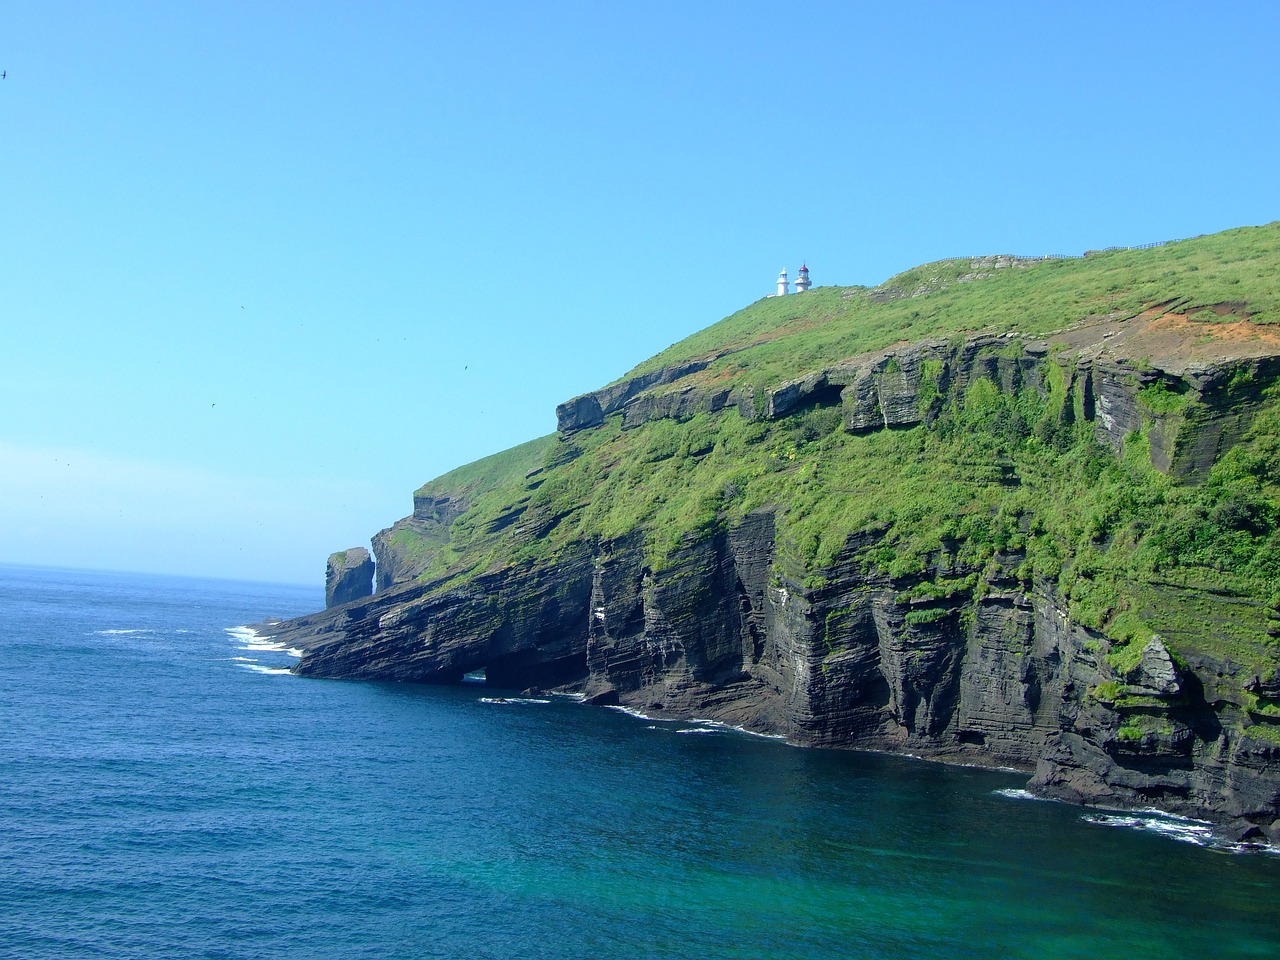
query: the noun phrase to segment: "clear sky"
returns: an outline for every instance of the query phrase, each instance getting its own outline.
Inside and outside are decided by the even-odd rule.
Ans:
[[[956,255],[1065,253],[1183,237],[1280,219],[1280,3],[837,3],[675,2],[66,3],[53,1],[0,7],[0,282],[0,562],[154,571],[293,582],[320,582],[328,552],[356,545],[410,511],[412,490],[448,469],[553,430],[555,404],[610,381],[646,357],[772,291],[778,271],[808,261],[815,284],[873,284],[918,263]]]

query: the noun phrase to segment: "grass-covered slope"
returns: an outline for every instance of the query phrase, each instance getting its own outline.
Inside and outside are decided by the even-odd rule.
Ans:
[[[1040,383],[1008,391],[982,376],[965,385],[921,390],[930,417],[910,429],[846,430],[839,402],[819,402],[774,421],[735,407],[623,429],[619,414],[571,436],[544,438],[433,480],[418,495],[466,505],[448,524],[400,524],[391,534],[397,551],[414,553],[421,579],[447,584],[507,565],[552,563],[570,542],[604,542],[640,531],[651,568],[660,569],[682,542],[767,507],[777,515],[779,576],[816,586],[858,532],[872,532],[860,561],[923,597],[958,589],[943,568],[976,580],[997,555],[1021,557],[1017,574],[1025,584],[1053,590],[1077,620],[1115,638],[1114,667],[1122,672],[1154,632],[1180,657],[1209,656],[1236,665],[1235,696],[1246,701],[1248,678],[1274,676],[1280,652],[1280,392],[1280,386],[1238,374],[1222,402],[1248,396],[1258,411],[1247,430],[1193,482],[1181,482],[1151,466],[1148,426],[1174,413],[1193,424],[1201,413],[1180,386],[1158,381],[1139,392],[1143,427],[1130,432],[1119,453],[1101,443],[1068,379],[1072,361],[1050,354]],[[1241,353],[1265,356],[1280,324],[1280,223],[1150,249],[1105,252],[1078,259],[949,261],[909,270],[878,288],[824,288],[759,302],[684,340],[636,368],[634,374],[714,355],[712,365],[660,390],[712,384],[760,393],[854,355],[927,339],[957,340],[974,331],[1014,331],[1009,350],[1094,317],[1124,321],[1155,311],[1172,317],[1158,348],[1227,362]],[[1132,354],[1125,360],[1136,369],[1168,359]]]
[[[1047,333],[1092,315],[1134,316],[1153,304],[1181,304],[1208,321],[1246,317],[1251,323],[1280,325],[1280,223],[1240,229],[1154,248],[1100,251],[1081,258],[1036,260],[997,257],[942,261],[913,268],[876,287],[820,287],[798,296],[764,299],[677,343],[636,367],[628,376],[687,360],[724,353],[703,375],[710,379],[733,378],[762,387],[792,377],[822,363],[903,342],[979,330],[1014,331],[1031,336]],[[1221,303],[1233,308],[1225,313],[1210,309]]]

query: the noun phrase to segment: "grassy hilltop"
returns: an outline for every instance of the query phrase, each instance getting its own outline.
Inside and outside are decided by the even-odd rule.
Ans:
[[[877,287],[827,287],[757,302],[639,364],[624,380],[689,361],[710,361],[695,372],[645,392],[730,388],[753,402],[624,428],[620,413],[589,429],[542,438],[451,472],[426,484],[416,495],[462,504],[464,511],[449,523],[401,521],[384,541],[423,580],[445,587],[504,566],[548,564],[570,543],[642,536],[650,568],[659,571],[682,545],[765,507],[777,511],[778,576],[814,588],[857,542],[856,562],[885,576],[914,598],[942,597],[974,586],[994,557],[1018,557],[1018,579],[1053,590],[1075,619],[1114,640],[1110,660],[1119,675],[1133,667],[1151,634],[1159,634],[1176,657],[1208,656],[1240,667],[1233,695],[1244,709],[1280,716],[1280,708],[1242,689],[1251,676],[1274,677],[1280,650],[1280,384],[1254,381],[1243,366],[1225,387],[1224,404],[1246,397],[1259,408],[1245,433],[1195,477],[1167,475],[1152,466],[1149,427],[1163,417],[1193,428],[1210,414],[1177,377],[1159,376],[1138,391],[1143,426],[1128,433],[1119,452],[1100,442],[1068,380],[1067,342],[1082,323],[1122,332],[1139,317],[1150,326],[1146,337],[1098,341],[1131,370],[1191,371],[1248,357],[1280,356],[1280,222],[1142,250],[1103,251],[1080,259],[946,261],[914,268]],[[765,402],[771,390],[840,361],[923,340],[957,341],[977,332],[1008,333],[1010,358],[1032,340],[1046,343],[1048,373],[1039,386],[1007,391],[987,377],[950,389],[926,363],[920,397],[922,423],[902,429],[850,430],[831,398],[771,419]],[[935,616],[926,604],[911,617]]]

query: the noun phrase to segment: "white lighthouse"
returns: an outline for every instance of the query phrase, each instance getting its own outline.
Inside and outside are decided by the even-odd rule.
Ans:
[[[785,267],[779,274],[777,285],[777,296],[786,296],[789,292],[789,284],[788,275]]]
[[[810,288],[811,284],[807,265],[802,265],[799,270],[795,285],[797,293],[802,293],[806,291]]]

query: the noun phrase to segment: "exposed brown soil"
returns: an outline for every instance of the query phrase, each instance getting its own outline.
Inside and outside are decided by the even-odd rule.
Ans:
[[[1047,339],[1052,344],[1061,343],[1084,352],[1112,355],[1118,359],[1145,360],[1176,375],[1187,368],[1231,360],[1280,355],[1280,326],[1250,323],[1243,303],[1224,303],[1201,306],[1178,306],[1175,311],[1167,311],[1167,304],[1153,307],[1132,318],[1101,318],[1086,320]],[[1242,319],[1203,320],[1196,318],[1211,312],[1216,317],[1238,317]]]

